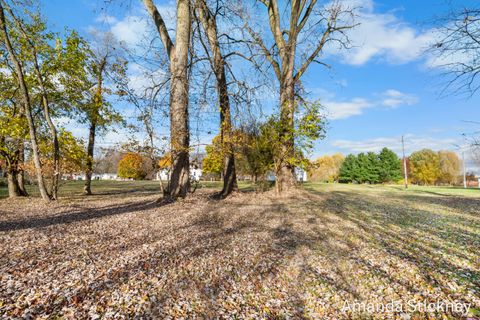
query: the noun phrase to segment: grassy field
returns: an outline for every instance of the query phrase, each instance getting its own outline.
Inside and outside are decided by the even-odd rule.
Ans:
[[[139,194],[142,193],[152,193],[159,190],[160,186],[158,181],[119,181],[95,180],[92,183],[92,188],[96,193],[103,194],[118,194],[132,192]],[[65,197],[78,196],[82,194],[84,183],[84,181],[61,181],[61,185],[59,191],[59,197]],[[39,196],[38,188],[34,185],[27,185],[27,191],[31,196],[35,197]],[[4,198],[8,196],[8,191],[6,186],[0,186],[0,198]],[[208,186],[212,183],[202,183],[206,186]]]
[[[92,189],[97,195],[116,194],[134,193],[137,194],[146,194],[159,192],[160,188],[159,181],[144,180],[142,181],[119,181],[95,180],[92,183]],[[84,181],[61,181],[59,192],[59,197],[74,197],[81,196],[83,191]],[[203,189],[220,188],[221,183],[217,181],[202,181],[198,183],[198,190]],[[38,188],[34,185],[27,185],[27,191],[31,197],[39,197],[39,193]],[[0,185],[0,199],[8,197],[8,188],[4,185]],[[248,183],[239,182],[239,187],[243,190],[248,190],[252,186]]]
[[[414,185],[409,186],[408,190],[405,190],[403,185],[352,185],[317,183],[307,183],[303,186],[308,190],[335,190],[335,188],[348,188],[348,190],[368,190],[372,191],[377,190],[381,192],[401,192],[415,194],[427,193],[442,195],[455,195],[465,197],[480,197],[480,188],[473,188],[465,189],[461,187],[416,186]],[[93,180],[91,188],[99,194],[113,194],[130,193],[144,194],[158,192],[159,188],[159,181],[121,181]],[[73,197],[81,195],[83,190],[84,181],[62,181],[59,194],[62,197]],[[221,187],[221,183],[217,181],[210,182],[206,181],[201,181],[198,186],[198,189],[213,189]],[[39,193],[36,185],[27,185],[27,190],[31,196],[38,197]],[[241,190],[246,191],[255,189],[249,182],[239,182]],[[0,199],[8,197],[8,191],[5,185],[0,184]]]
[[[64,185],[59,203],[45,204],[35,199],[5,199],[0,201],[0,316],[15,318],[161,318],[286,319],[453,319],[478,317],[480,308],[480,190],[455,188],[386,186],[306,184],[303,189],[282,197],[275,196],[272,192],[256,193],[251,186],[242,185],[242,192],[222,201],[211,200],[208,196],[219,187],[218,183],[206,184],[188,199],[165,205],[158,205],[158,184],[154,182],[112,182],[94,181],[95,196],[81,197],[81,181]],[[426,305],[445,302],[458,303],[458,308],[430,309]],[[393,302],[396,308],[389,310],[378,309]]]

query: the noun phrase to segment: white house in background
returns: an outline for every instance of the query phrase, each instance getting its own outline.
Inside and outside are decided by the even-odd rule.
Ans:
[[[85,180],[85,174],[65,174],[63,175],[62,176],[62,180]]]
[[[303,169],[298,167],[295,167],[295,174],[297,182],[304,182],[308,181],[308,178],[306,170]],[[266,180],[272,182],[276,180],[276,178],[273,172],[271,171],[269,171],[266,176]]]
[[[116,173],[104,173],[100,174],[94,173],[92,175],[92,180],[119,180],[119,179]],[[80,174],[67,174],[62,176],[62,180],[86,180],[86,177],[84,173]]]
[[[307,171],[301,168],[297,167],[295,169],[295,173],[297,181],[300,182],[304,182],[308,181],[307,172]]]
[[[155,174],[155,180],[158,180],[167,181],[169,177],[169,170],[165,169],[163,169],[159,171]]]
[[[166,181],[170,178],[169,177],[170,170],[165,169],[161,169],[163,170],[158,171],[155,176],[155,180],[159,180]],[[192,180],[199,181],[202,175],[202,169],[196,168],[192,168],[191,166],[190,171],[190,176]]]
[[[116,173],[105,173],[101,174],[94,174],[95,177],[99,177],[99,180],[117,180],[119,179]]]
[[[198,168],[190,168],[190,173],[191,179],[195,181],[199,181],[202,175],[202,169]]]

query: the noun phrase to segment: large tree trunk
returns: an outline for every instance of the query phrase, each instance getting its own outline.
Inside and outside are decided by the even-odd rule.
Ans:
[[[57,131],[55,126],[50,116],[49,103],[46,94],[46,90],[44,92],[42,99],[45,117],[48,125],[53,143],[54,150],[53,159],[53,169],[52,184],[51,195],[52,199],[56,200],[58,196],[58,192],[60,172],[60,151]],[[45,90],[43,86],[43,81],[41,81],[43,90]],[[39,74],[39,80],[41,77]]]
[[[53,152],[53,165],[52,188],[50,193],[52,199],[56,200],[58,196],[58,191],[60,171],[60,150],[57,131],[56,127],[53,122],[50,115],[50,108],[47,93],[38,63],[36,50],[33,44],[31,44],[34,56],[35,66],[37,77],[42,93],[42,104],[45,118],[49,127],[54,149]]]
[[[223,186],[222,190],[219,194],[220,198],[225,198],[233,191],[238,190],[236,175],[232,131],[230,101],[228,92],[228,88],[225,69],[225,61],[221,51],[218,39],[218,31],[215,17],[211,15],[205,0],[197,0],[196,4],[198,8],[199,18],[206,33],[211,50],[213,54],[213,58],[210,62],[216,78],[216,84],[220,110],[220,133],[222,149],[224,155]]]
[[[95,141],[96,127],[95,123],[91,123],[89,130],[89,137],[87,149],[87,156],[85,176],[85,182],[84,189],[83,193],[86,195],[90,195],[92,194],[91,187],[91,182],[93,170],[93,165],[94,147]]]
[[[18,172],[17,177],[18,185],[21,197],[22,196],[28,196],[28,192],[26,191],[25,182],[25,172],[23,168],[23,166],[25,159],[25,152],[24,141],[23,139],[19,139],[18,144],[18,160],[19,158],[18,165]]]
[[[41,197],[45,200],[50,200],[50,197],[46,189],[42,173],[42,168],[37,140],[35,124],[31,110],[31,105],[30,98],[26,84],[22,67],[12,47],[7,29],[3,6],[0,1],[0,27],[4,42],[15,69],[22,99],[22,103],[24,104],[25,115],[28,123],[33,157],[37,177],[38,185]]]
[[[171,79],[170,94],[170,134],[172,155],[173,161],[168,194],[170,198],[186,197],[190,186],[189,173],[189,134],[188,101],[189,89],[188,78],[191,19],[190,12],[190,5],[188,0],[177,0],[177,11],[176,40],[174,53],[170,60]]]
[[[106,67],[107,63],[106,58],[103,58],[98,65],[97,81],[97,85],[95,93],[93,99],[93,109],[88,116],[90,121],[89,136],[88,144],[87,149],[87,156],[85,178],[84,195],[92,195],[91,187],[91,183],[93,171],[93,167],[94,149],[96,133],[97,125],[97,119],[98,119],[100,110],[103,104],[103,73]]]
[[[222,69],[220,77],[217,76],[217,88],[220,105],[220,123],[222,148],[224,152],[223,187],[219,195],[223,198],[227,197],[232,191],[238,191],[235,163],[232,130],[230,105],[224,69]]]
[[[8,157],[6,160],[7,166],[6,165],[8,193],[10,198],[13,198],[21,196],[21,193],[19,189],[17,177],[18,173],[18,157],[19,153],[17,148],[14,153],[13,156]]]
[[[280,86],[280,116],[281,126],[279,137],[282,142],[281,150],[278,151],[276,162],[279,163],[276,174],[276,188],[278,194],[292,189],[296,187],[296,179],[293,165],[286,160],[295,158],[294,139],[294,133],[293,135],[294,125],[295,95],[293,77],[293,72],[285,76]]]
[[[13,198],[21,196],[21,193],[18,185],[17,174],[19,173],[12,168],[8,168],[10,169],[7,172],[7,178],[8,190],[9,198]]]
[[[164,21],[161,15],[158,11],[152,0],[143,0],[145,6],[152,18],[169,57],[171,78],[170,85],[170,145],[172,157],[172,167],[166,196],[172,199],[186,196],[190,187],[189,172],[189,140],[188,95],[189,81],[188,77],[189,61],[189,55],[191,31],[191,25],[190,0],[177,0],[176,37],[175,36],[176,43],[174,44],[169,35]]]

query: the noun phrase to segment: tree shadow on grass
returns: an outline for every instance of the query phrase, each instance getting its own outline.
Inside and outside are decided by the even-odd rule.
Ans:
[[[281,318],[282,314],[273,308],[269,312],[263,309],[265,301],[254,294],[278,289],[280,307],[289,310],[290,318],[309,318],[304,312],[309,301],[304,297],[308,286],[322,285],[346,298],[364,301],[370,298],[354,285],[365,273],[375,278],[380,278],[388,284],[394,284],[412,296],[422,290],[399,274],[391,274],[358,254],[365,245],[383,254],[414,265],[423,281],[449,293],[442,277],[474,287],[478,271],[456,265],[450,258],[469,260],[472,256],[450,247],[458,248],[464,240],[440,231],[454,226],[452,221],[435,212],[415,209],[407,203],[399,209],[398,202],[406,199],[399,197],[388,199],[381,203],[365,194],[348,192],[311,193],[302,196],[261,202],[244,200],[221,202],[211,201],[200,211],[189,215],[168,234],[157,233],[154,237],[135,237],[128,240],[132,245],[129,250],[138,254],[121,262],[94,279],[89,279],[58,304],[46,304],[39,312],[61,315],[64,306],[76,309],[80,317],[85,316],[78,301],[85,299],[105,302],[124,285],[144,284],[135,295],[149,297],[149,302],[135,312],[114,304],[115,311],[128,317],[165,317],[167,309],[185,299],[199,308],[188,310],[186,316],[201,315],[206,318],[218,318],[224,302],[238,293],[235,288],[246,283],[251,288],[240,293],[246,296],[253,294],[253,300],[237,304],[239,315],[247,312],[248,304],[262,318]],[[87,220],[118,214],[153,209],[155,204],[135,202],[117,206],[104,207],[90,213],[78,211],[66,213],[64,219],[53,217],[54,224],[41,219],[32,225],[20,220],[20,228],[9,225],[10,230],[40,227],[80,221],[75,215],[82,216]],[[289,266],[300,271],[285,283],[278,279],[289,274],[284,272]],[[349,275],[342,266],[346,261],[359,268]],[[440,244],[435,249],[430,238],[439,239]],[[477,220],[472,217],[460,223],[467,225]],[[173,243],[163,240],[174,235],[178,240]],[[121,248],[112,248],[111,256],[118,255]],[[164,207],[165,215],[176,209],[174,205],[170,208]],[[143,235],[159,231],[153,228]],[[415,242],[408,241],[421,234]],[[471,241],[475,234],[466,235]],[[339,318],[341,314],[339,310],[334,310]],[[472,242],[469,248],[473,248],[477,242]],[[324,296],[316,296],[318,301]],[[48,298],[43,301],[55,301]]]
[[[41,228],[58,225],[67,224],[111,216],[148,210],[159,207],[159,204],[154,201],[147,202],[143,201],[138,202],[129,202],[125,204],[117,205],[113,205],[97,208],[93,208],[77,207],[76,209],[63,212],[53,216],[31,217],[26,219],[0,222],[0,231],[6,231],[19,230],[33,228]]]
[[[391,196],[380,203],[364,194],[347,194],[340,192],[330,192],[327,199],[323,204],[328,208],[329,204],[334,203],[342,218],[351,222],[364,231],[364,240],[377,247],[388,254],[400,259],[414,264],[418,269],[425,282],[439,288],[447,294],[454,294],[453,290],[445,285],[445,280],[453,281],[459,285],[464,285],[471,289],[480,287],[480,270],[474,267],[475,263],[475,255],[478,263],[478,247],[480,247],[480,236],[476,233],[467,231],[465,227],[480,227],[478,216],[468,216],[461,219],[454,215],[450,216],[409,206],[418,203],[445,205],[450,203],[441,197],[401,196]],[[470,262],[471,267],[463,266],[454,261]],[[461,210],[462,206],[456,203],[450,207]],[[471,204],[473,199],[463,199]],[[403,203],[402,207],[398,207],[398,201]]]
[[[259,277],[265,278],[275,276],[280,266],[290,259],[300,246],[308,246],[316,241],[317,236],[304,234],[295,230],[282,216],[291,214],[282,204],[265,205],[258,211],[249,211],[242,215],[228,216],[220,205],[214,202],[192,220],[176,228],[176,235],[183,240],[170,245],[157,246],[157,241],[162,244],[162,234],[156,239],[137,243],[139,256],[114,267],[106,273],[87,280],[82,286],[73,289],[70,294],[61,300],[47,297],[44,301],[52,301],[35,310],[40,314],[60,315],[65,306],[74,307],[82,304],[85,300],[94,301],[103,301],[121,286],[139,281],[146,282],[153,277],[162,277],[161,291],[157,284],[142,293],[155,297],[155,302],[147,306],[143,312],[147,318],[152,314],[157,317],[164,317],[164,308],[194,290],[205,308],[203,313],[206,317],[215,315],[215,311],[222,307],[223,297],[228,296],[233,285],[241,277],[252,283],[258,282]],[[94,213],[73,212],[59,220],[48,221],[40,220],[29,223],[21,222],[7,226],[11,231],[33,226],[40,227],[77,221],[75,216],[88,215],[88,220],[114,214],[140,211],[151,207],[148,205],[135,203],[122,206],[117,213],[110,213],[111,207],[103,208]],[[188,268],[204,261],[210,261],[217,253],[220,259],[216,263],[228,265],[226,270],[208,279]],[[231,254],[240,244],[252,246],[252,252],[259,260],[253,259],[248,254],[242,258]],[[238,239],[246,236],[261,237],[266,242],[254,243],[238,243]],[[302,310],[301,299],[296,298],[295,309]],[[145,246],[152,246],[153,251],[142,252]],[[258,309],[258,313],[265,313],[263,309]],[[271,219],[276,219],[275,223],[271,225]],[[109,252],[114,257],[116,252]],[[212,269],[219,266],[212,264]]]

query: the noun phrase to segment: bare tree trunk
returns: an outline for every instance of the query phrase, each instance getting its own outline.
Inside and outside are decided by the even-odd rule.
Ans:
[[[164,20],[151,0],[143,0],[145,6],[153,20],[169,57],[171,78],[170,87],[170,143],[172,158],[172,167],[167,194],[170,198],[175,199],[179,197],[186,197],[188,192],[190,183],[189,176],[189,139],[188,99],[189,89],[188,73],[189,65],[189,55],[191,32],[191,25],[190,0],[177,0],[176,37],[175,36],[176,44],[173,43],[168,33]]]
[[[160,191],[163,196],[165,193],[165,189],[163,183],[163,181],[160,175],[159,173],[160,188]]]
[[[7,29],[3,6],[0,1],[0,26],[3,40],[16,71],[21,94],[24,106],[25,114],[28,123],[32,149],[33,158],[35,167],[40,194],[43,199],[49,201],[50,197],[46,189],[42,173],[42,168],[37,140],[35,125],[31,110],[31,105],[30,98],[26,84],[22,67],[12,47]]]
[[[85,176],[85,180],[84,189],[83,193],[86,195],[90,195],[92,194],[91,187],[91,182],[93,170],[93,165],[94,147],[96,130],[96,126],[95,123],[91,123],[89,130],[89,137],[87,149],[87,156]]]
[[[189,187],[189,137],[188,114],[188,91],[186,81],[186,77],[173,75],[172,74],[170,98],[170,120],[172,160],[173,160],[169,188],[167,192],[170,197],[174,199],[178,197],[186,197]]]
[[[174,199],[178,197],[186,197],[189,189],[189,129],[188,104],[189,87],[188,80],[189,56],[191,30],[191,25],[190,4],[188,0],[177,0],[177,9],[176,42],[173,57],[170,61],[171,78],[170,97],[170,134],[173,164],[170,181],[170,187],[168,191],[169,196]]]
[[[17,173],[19,173],[11,168],[7,172],[7,182],[8,188],[9,198],[13,198],[21,196],[21,193],[18,185],[17,174]]]
[[[24,140],[20,139],[18,143],[18,164],[19,166],[17,176],[18,185],[21,196],[28,196],[28,192],[26,191],[25,184],[25,172],[23,168],[23,166],[25,159],[25,155]]]
[[[53,170],[54,170],[52,179],[52,183],[51,196],[53,200],[56,200],[58,196],[58,191],[60,171],[60,151],[57,131],[55,126],[50,116],[49,103],[45,92],[42,97],[43,105],[44,112],[47,123],[50,130],[51,137],[53,141],[54,152],[53,157]],[[39,74],[39,78],[41,77]],[[41,86],[43,87],[43,83]]]
[[[92,195],[91,187],[91,183],[93,171],[93,167],[94,149],[98,115],[103,103],[103,73],[107,64],[106,58],[104,58],[98,63],[97,83],[97,87],[94,95],[93,108],[89,116],[90,120],[89,137],[87,149],[87,157],[86,166],[84,191],[84,195]]]
[[[293,73],[286,75],[283,79],[281,86],[280,99],[280,112],[281,132],[279,133],[282,144],[281,149],[277,156],[281,158],[277,160],[279,164],[279,168],[276,173],[277,192],[280,193],[290,190],[296,187],[296,180],[294,170],[294,166],[285,159],[291,159],[295,157],[294,134],[293,136],[294,120],[295,97],[293,77]]]
[[[50,113],[50,107],[48,98],[48,94],[46,89],[44,81],[38,61],[38,55],[36,47],[34,42],[30,39],[21,22],[14,16],[13,12],[9,8],[9,11],[16,22],[24,37],[30,46],[32,53],[35,71],[37,80],[41,91],[42,105],[44,113],[45,118],[50,131],[54,149],[53,160],[53,167],[52,188],[50,193],[51,199],[55,200],[57,199],[59,182],[60,168],[60,150],[59,146],[57,130],[51,118]]]
[[[17,174],[18,176],[18,156],[19,154],[18,149],[12,155],[7,152],[0,152],[3,157],[4,157],[5,161],[5,165],[7,181],[8,192],[9,198],[13,198],[21,196],[21,192],[18,185]],[[5,144],[5,137],[0,137],[0,147],[3,147]]]
[[[217,88],[219,97],[220,105],[221,138],[222,148],[224,151],[223,187],[219,195],[223,198],[227,197],[232,191],[238,191],[238,187],[236,173],[233,142],[232,131],[230,104],[227,87],[227,84],[224,71],[222,67],[222,75],[217,78]]]
[[[222,190],[219,194],[220,198],[225,198],[233,191],[237,191],[238,189],[236,174],[232,134],[231,112],[225,68],[225,60],[222,54],[218,38],[218,30],[215,18],[210,12],[205,0],[197,0],[196,4],[198,11],[200,21],[206,33],[211,50],[213,53],[213,57],[210,61],[216,80],[217,91],[220,108],[220,133],[222,149],[224,153],[223,186]]]
[[[321,9],[325,14],[320,13],[314,8],[325,6],[316,0],[293,0],[285,2],[277,0],[260,0],[267,10],[268,20],[272,38],[276,42],[274,46],[266,45],[259,34],[248,26],[247,20],[245,26],[252,39],[270,64],[279,82],[280,88],[280,120],[281,130],[278,137],[283,145],[276,153],[275,159],[276,165],[276,189],[278,193],[296,187],[296,181],[294,167],[287,159],[295,157],[295,147],[294,143],[295,137],[294,117],[295,107],[295,84],[299,82],[311,63],[315,61],[324,65],[329,66],[316,59],[328,41],[333,39],[332,34],[340,34],[341,38],[334,38],[343,45],[349,43],[344,31],[354,27],[353,22],[339,23],[345,14],[353,19],[354,15],[353,10],[343,8],[341,1],[332,1],[330,6],[326,6]],[[317,43],[313,46],[308,46],[311,51],[301,48],[302,53],[297,55],[298,44],[297,40],[303,29],[303,34],[300,38],[307,36],[312,39],[317,39]],[[284,11],[279,6],[282,2],[286,5]],[[315,34],[315,26],[320,27]],[[289,24],[284,23],[288,18]],[[304,29],[308,26],[308,32]],[[313,18],[312,22],[308,22]]]

